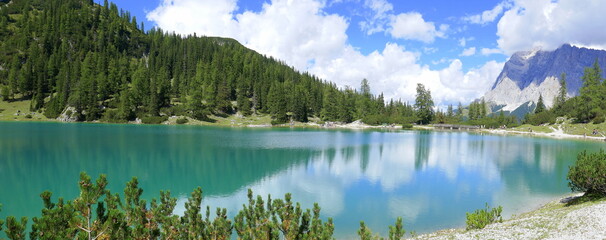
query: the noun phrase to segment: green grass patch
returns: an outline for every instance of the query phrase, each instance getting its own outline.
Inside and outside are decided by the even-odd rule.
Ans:
[[[42,114],[38,112],[29,112],[30,106],[30,100],[15,101],[0,101],[0,109],[4,109],[4,111],[0,111],[0,121],[46,121],[53,120],[48,118]],[[30,114],[31,118],[26,117]]]
[[[548,126],[537,126],[526,124],[520,126],[519,127],[513,128],[513,130],[525,132],[531,132],[550,133],[554,131]]]

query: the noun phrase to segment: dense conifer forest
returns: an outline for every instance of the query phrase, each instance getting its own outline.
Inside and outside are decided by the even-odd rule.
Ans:
[[[160,119],[175,115],[210,121],[209,116],[236,114],[247,116],[253,114],[270,114],[275,123],[293,121],[306,122],[311,116],[326,121],[350,122],[359,119],[371,124],[417,122],[414,106],[398,101],[386,102],[382,95],[372,95],[367,80],[362,80],[360,90],[348,87],[343,89],[308,73],[298,71],[278,60],[264,56],[246,48],[232,39],[191,35],[183,36],[155,28],[148,31],[129,13],[106,1],[101,5],[89,0],[14,0],[0,2],[0,94],[5,101],[31,100],[30,110],[43,112],[48,118],[58,118],[62,113],[79,121],[127,122],[136,119]]]

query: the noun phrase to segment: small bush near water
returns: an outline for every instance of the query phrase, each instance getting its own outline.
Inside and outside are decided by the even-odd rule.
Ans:
[[[600,152],[588,154],[585,150],[577,156],[577,160],[574,165],[570,167],[567,177],[569,181],[569,185],[572,191],[579,191],[584,192],[588,195],[597,195],[606,196],[606,153],[601,149]]]
[[[183,124],[188,123],[189,120],[188,119],[183,117],[184,118],[178,118],[176,121],[177,124]]]
[[[501,205],[495,208],[491,208],[487,203],[486,205],[486,209],[479,209],[471,213],[466,213],[466,220],[467,230],[476,229],[482,229],[489,224],[497,222],[502,222],[502,216],[501,218],[502,209]]]

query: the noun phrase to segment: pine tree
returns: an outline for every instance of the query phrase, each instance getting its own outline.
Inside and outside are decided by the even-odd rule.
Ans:
[[[453,118],[454,114],[452,103],[451,105],[450,103],[447,109],[447,117],[451,118],[452,116]]]
[[[576,109],[576,116],[578,121],[583,122],[587,122],[594,118],[599,114],[600,110],[600,106],[603,95],[602,76],[602,71],[597,60],[597,58],[592,67],[585,68],[583,76],[582,75],[583,85],[580,90],[579,100]]]
[[[430,123],[433,119],[434,115],[434,109],[433,111],[434,103],[432,99],[430,91],[425,89],[423,84],[418,83],[416,91],[417,91],[415,105],[416,114],[419,119],[418,122],[421,124],[426,124]]]
[[[485,102],[484,99],[482,99],[479,105],[479,118],[485,118],[487,115],[487,107]]]
[[[457,112],[457,116],[461,117],[463,114],[463,107],[461,103],[461,102],[458,103]]]
[[[538,99],[537,104],[537,105],[534,112],[535,114],[540,113],[546,110],[546,108],[543,101],[542,95],[541,93]]]
[[[554,106],[558,107],[562,105],[567,99],[567,88],[566,77],[566,73],[562,73],[560,77],[560,87],[558,93],[555,100],[554,101]]]

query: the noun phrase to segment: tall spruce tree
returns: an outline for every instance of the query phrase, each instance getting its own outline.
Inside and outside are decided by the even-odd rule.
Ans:
[[[539,97],[536,105],[537,105],[534,112],[535,114],[540,113],[546,110],[546,108],[543,101],[542,95],[541,93]]]
[[[566,77],[566,73],[562,73],[559,80],[560,86],[558,93],[554,101],[554,105],[555,107],[559,107],[562,106],[567,99],[567,88]]]
[[[418,124],[426,124],[430,123],[433,119],[434,115],[434,109],[433,111],[434,103],[430,91],[424,87],[424,85],[418,82],[416,90],[416,98],[415,105],[416,115],[418,118]]]

